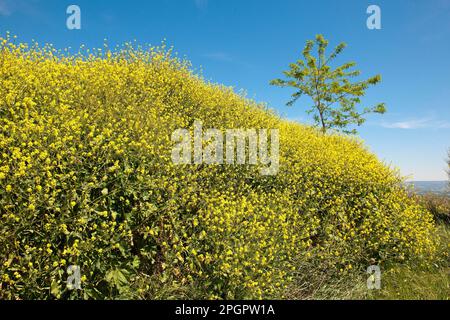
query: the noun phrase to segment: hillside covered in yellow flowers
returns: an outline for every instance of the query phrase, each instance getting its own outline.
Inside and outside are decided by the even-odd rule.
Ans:
[[[169,48],[133,48],[129,43],[114,51],[82,49],[77,55],[58,51],[50,46],[15,44],[9,39],[0,39],[0,299],[49,298],[283,298],[300,271],[299,266],[308,262],[318,269],[344,273],[352,269],[366,270],[369,265],[412,260],[427,261],[434,251],[432,215],[408,196],[398,174],[383,164],[357,140],[340,135],[324,135],[313,128],[284,120],[263,106],[236,93],[232,89],[207,82],[193,73],[189,63],[174,56]],[[280,133],[280,161],[278,174],[271,176],[260,175],[258,166],[221,164],[176,165],[171,161],[172,133],[179,128],[190,128],[195,120],[201,120],[204,127],[225,130],[231,128],[278,128]],[[66,285],[67,268],[72,265],[80,266],[82,290],[69,290]]]

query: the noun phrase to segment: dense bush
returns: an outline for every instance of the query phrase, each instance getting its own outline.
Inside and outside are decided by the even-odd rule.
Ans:
[[[430,193],[419,196],[420,200],[424,206],[433,216],[436,222],[441,223],[439,222],[450,224],[450,195],[438,195]]]
[[[320,266],[340,270],[366,267],[368,263],[423,258],[433,254],[434,248],[430,235],[433,231],[432,216],[408,197],[397,174],[385,166],[358,141],[337,135],[323,135],[311,128],[282,120],[256,103],[234,93],[232,89],[208,83],[193,74],[188,63],[175,58],[167,48],[132,49],[128,44],[112,53],[108,50],[85,51],[75,55],[57,51],[49,46],[14,44],[7,39],[0,41],[0,297],[11,299],[36,298],[260,298],[279,297],[291,280],[299,261],[311,259]],[[275,176],[262,176],[256,166],[208,165],[173,165],[171,158],[171,134],[177,128],[190,128],[195,119],[201,119],[205,128],[280,128],[280,172]],[[82,290],[69,291],[66,287],[68,265],[81,266]]]

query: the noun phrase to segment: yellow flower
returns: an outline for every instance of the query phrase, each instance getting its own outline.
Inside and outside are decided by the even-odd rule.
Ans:
[[[301,257],[342,271],[367,267],[355,263],[355,257],[382,256],[389,260],[425,259],[436,251],[432,216],[404,190],[399,175],[371,154],[361,141],[332,133],[325,135],[310,127],[282,119],[257,102],[236,93],[233,89],[207,82],[193,72],[189,62],[175,57],[168,48],[135,49],[129,43],[115,53],[107,48],[109,58],[96,50],[73,56],[69,51],[57,52],[49,47],[18,45],[0,38],[1,65],[0,72],[0,124],[0,149],[0,198],[3,188],[10,194],[1,198],[2,221],[0,235],[12,236],[13,242],[4,253],[7,265],[27,266],[28,262],[46,259],[48,264],[34,270],[33,278],[51,279],[55,267],[80,260],[90,261],[91,283],[103,281],[104,265],[117,261],[137,267],[136,252],[146,252],[146,261],[154,261],[156,273],[149,275],[167,286],[171,279],[188,287],[198,283],[227,283],[227,293],[210,285],[203,297],[257,299],[279,297],[292,283]],[[213,127],[221,133],[230,128],[255,129],[279,129],[279,172],[273,176],[261,176],[262,163],[251,165],[224,164],[176,165],[172,162],[173,131],[185,128],[192,136],[194,120],[202,120],[204,131]],[[29,290],[7,285],[4,296],[48,298],[47,294],[29,283],[23,283]],[[138,271],[129,275],[138,283],[148,283]],[[173,269],[178,267],[179,276],[174,278]]]

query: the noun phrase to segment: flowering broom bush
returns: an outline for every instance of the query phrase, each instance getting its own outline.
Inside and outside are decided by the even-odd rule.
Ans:
[[[337,269],[366,268],[369,262],[399,261],[429,257],[434,252],[432,216],[407,196],[398,174],[381,163],[357,140],[337,135],[323,135],[311,128],[282,120],[262,106],[235,93],[229,88],[206,82],[192,72],[188,62],[176,58],[168,48],[134,48],[129,43],[111,52],[108,48],[91,51],[83,49],[77,54],[57,50],[50,46],[15,44],[9,37],[0,40],[0,297],[5,299],[156,298],[280,298],[295,275],[299,261],[314,259],[319,267]],[[194,120],[202,120],[204,126],[224,130],[230,128],[278,128],[280,132],[280,169],[276,176],[262,176],[257,166],[239,165],[173,165],[171,133],[176,129],[190,127]],[[82,290],[69,290],[66,285],[69,265],[80,266]]]

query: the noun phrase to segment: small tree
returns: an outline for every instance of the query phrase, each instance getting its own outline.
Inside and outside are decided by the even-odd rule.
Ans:
[[[360,98],[365,94],[365,90],[371,85],[375,85],[381,81],[381,76],[377,75],[364,81],[351,82],[350,79],[361,75],[359,70],[349,70],[357,64],[351,61],[333,69],[329,65],[346,47],[345,43],[340,43],[328,57],[324,54],[329,42],[321,35],[317,35],[315,41],[311,40],[307,41],[303,53],[304,60],[300,60],[289,65],[290,69],[283,72],[288,80],[278,79],[272,80],[269,84],[284,87],[293,87],[296,91],[287,105],[291,106],[303,95],[309,96],[314,103],[306,112],[313,115],[316,126],[320,127],[323,133],[332,128],[346,133],[355,134],[355,129],[349,130],[348,127],[353,124],[359,126],[365,122],[364,114],[372,113],[378,113],[382,114],[386,112],[385,104],[381,103],[373,107],[367,107],[360,112],[355,108],[361,102]],[[317,57],[311,54],[315,44],[317,48]]]

